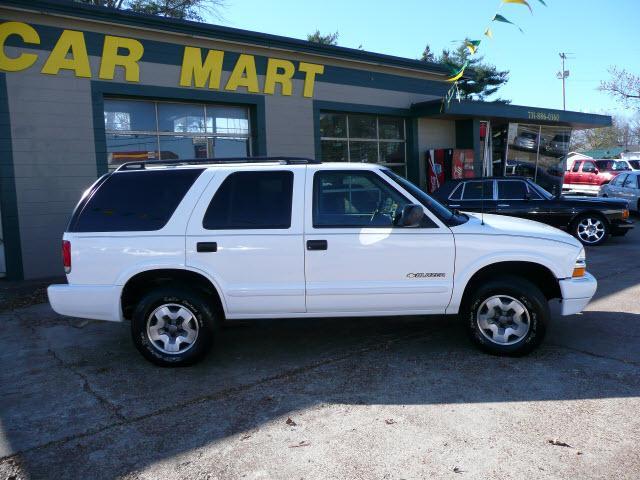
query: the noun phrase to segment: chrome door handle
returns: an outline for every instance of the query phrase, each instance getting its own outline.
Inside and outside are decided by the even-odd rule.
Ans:
[[[501,207],[510,207],[510,204],[499,204],[496,206]]]
[[[449,207],[460,207],[460,204],[449,204]]]

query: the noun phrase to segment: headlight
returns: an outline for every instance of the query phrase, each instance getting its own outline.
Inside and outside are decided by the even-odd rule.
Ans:
[[[577,258],[576,259],[573,271],[572,277],[575,278],[579,277],[583,277],[586,271],[586,254],[584,248],[582,248]]]

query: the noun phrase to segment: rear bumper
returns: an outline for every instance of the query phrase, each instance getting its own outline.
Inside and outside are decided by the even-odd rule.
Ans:
[[[48,286],[47,292],[50,305],[56,313],[66,316],[109,321],[123,321],[120,305],[121,286],[103,285],[73,285],[57,284]]]
[[[580,312],[585,308],[592,298],[596,291],[597,287],[597,280],[588,271],[583,277],[577,278],[564,279],[559,281],[562,296],[561,305],[561,315],[572,315]]]

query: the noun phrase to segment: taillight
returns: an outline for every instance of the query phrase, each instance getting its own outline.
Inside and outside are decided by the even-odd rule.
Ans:
[[[65,274],[69,274],[71,271],[71,243],[67,240],[62,240],[62,257]]]

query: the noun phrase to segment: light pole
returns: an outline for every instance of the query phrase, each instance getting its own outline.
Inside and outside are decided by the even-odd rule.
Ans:
[[[557,78],[562,80],[562,86],[563,106],[563,110],[566,110],[565,82],[565,80],[569,75],[569,70],[565,70],[565,61],[567,58],[567,53],[561,52],[559,55],[561,59],[561,71],[556,74]]]

